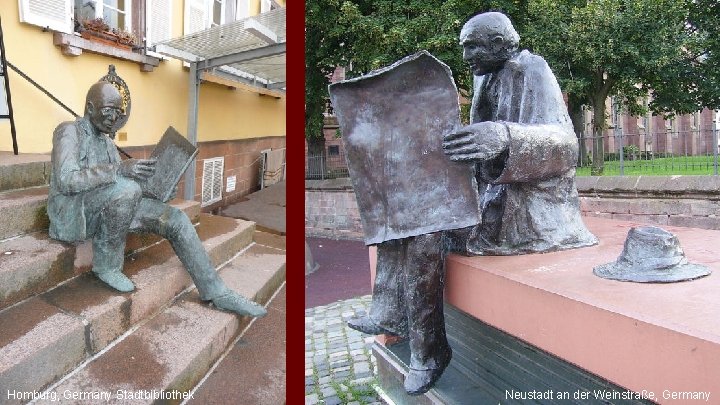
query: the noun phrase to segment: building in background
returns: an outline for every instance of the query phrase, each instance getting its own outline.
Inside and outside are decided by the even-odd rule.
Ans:
[[[206,212],[237,200],[259,188],[269,151],[282,150],[283,160],[286,137],[285,60],[285,0],[55,0],[9,0],[0,2],[5,57],[11,66],[6,72],[19,153],[50,153],[53,129],[61,122],[74,119],[73,112],[82,116],[87,88],[108,72],[111,63],[130,90],[132,106],[128,122],[117,134],[115,143],[134,158],[147,157],[168,126],[172,126],[198,145],[199,152],[190,181],[181,181],[180,196],[201,201]],[[0,151],[13,151],[10,119],[0,119]],[[67,108],[54,101],[30,81],[43,88]],[[277,166],[276,153],[270,161]],[[0,97],[0,104],[8,98]]]

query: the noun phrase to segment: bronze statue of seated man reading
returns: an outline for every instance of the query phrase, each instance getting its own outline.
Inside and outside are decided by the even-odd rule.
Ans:
[[[127,232],[146,232],[155,233],[167,238],[182,263],[193,279],[202,300],[210,301],[218,308],[243,315],[256,317],[266,315],[266,309],[229,289],[218,275],[191,222],[185,213],[163,201],[144,197],[137,181],[150,177],[155,171],[155,159],[133,159],[121,160],[117,150],[109,135],[115,132],[115,127],[122,114],[122,97],[117,88],[109,82],[100,81],[92,85],[87,94],[84,116],[72,121],[60,123],[53,134],[52,167],[48,205],[48,214],[50,221],[50,236],[54,239],[73,243],[92,238],[93,253],[92,272],[107,285],[121,292],[132,292],[135,287],[132,281],[122,273]]]

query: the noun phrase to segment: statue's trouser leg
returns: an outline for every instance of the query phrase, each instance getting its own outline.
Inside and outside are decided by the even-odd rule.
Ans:
[[[154,199],[142,198],[140,202],[131,226],[131,231],[150,232],[158,234],[166,238],[170,243],[178,257],[192,278],[198,290],[201,299],[208,300],[221,296],[226,292],[226,287],[216,271],[193,225],[185,213],[178,209],[167,204]]]
[[[410,367],[417,370],[436,369],[444,367],[450,354],[450,348],[446,337],[443,304],[446,248],[443,232],[430,233],[407,239],[405,267],[405,286],[411,355]]]
[[[83,201],[84,212],[86,217],[88,233],[92,238],[93,248],[93,272],[100,274],[105,273],[122,271],[124,259],[124,252],[127,234],[134,214],[141,198],[141,189],[136,182],[120,177],[115,184],[97,189],[85,194]]]
[[[373,296],[369,316],[373,322],[385,329],[401,336],[407,336],[407,317],[404,316],[406,307],[404,291],[404,277],[405,245],[404,240],[391,240],[377,244],[377,259],[376,272],[373,289]]]

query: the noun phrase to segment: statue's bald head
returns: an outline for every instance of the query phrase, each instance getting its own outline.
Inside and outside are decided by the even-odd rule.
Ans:
[[[466,22],[461,31],[460,36],[461,40],[472,33],[479,33],[488,37],[502,37],[505,42],[512,45],[517,48],[520,38],[511,21],[507,16],[499,12],[487,12],[476,15]]]
[[[483,75],[499,69],[517,50],[520,39],[509,18],[500,12],[487,12],[475,16],[466,22],[460,33],[460,43],[463,47],[463,57],[470,65],[475,75]]]
[[[122,115],[122,96],[116,87],[108,82],[101,81],[92,85],[88,91],[86,98],[85,111],[85,116],[101,133],[111,133],[119,128],[114,128],[115,123]]]
[[[122,98],[116,87],[108,82],[100,81],[93,84],[88,91],[86,98],[86,112],[89,105],[91,104],[96,107],[115,105],[120,106],[122,105]]]

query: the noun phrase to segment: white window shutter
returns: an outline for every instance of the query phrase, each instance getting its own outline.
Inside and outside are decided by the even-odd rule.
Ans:
[[[47,27],[53,30],[67,33],[71,33],[74,30],[72,18],[73,14],[72,9],[72,0],[19,0],[19,7],[20,21],[42,27]]]
[[[208,3],[204,0],[185,0],[184,27],[184,35],[186,35],[203,30],[209,26]]]
[[[236,20],[236,7],[237,5],[236,0],[224,0],[224,24],[232,22]]]
[[[172,0],[147,0],[146,5],[146,21],[147,27],[146,31],[147,39],[147,45],[151,46],[155,44],[172,38]]]
[[[223,180],[224,158],[220,158],[214,162],[213,175],[213,190],[212,194],[214,200],[218,201],[222,199]]]
[[[261,0],[261,3],[260,12],[263,13],[267,12],[271,10],[272,4],[270,0]]]
[[[248,17],[249,13],[249,7],[248,0],[239,0],[237,1],[236,10],[236,18],[234,19],[239,20]]]
[[[206,159],[203,162],[201,205],[205,206],[221,200],[222,196],[223,181],[224,161],[224,157],[220,157],[216,158]]]
[[[202,185],[201,200],[203,205],[210,203],[212,199],[212,190],[213,168],[213,160],[206,159],[203,163]]]

